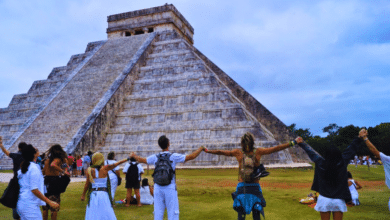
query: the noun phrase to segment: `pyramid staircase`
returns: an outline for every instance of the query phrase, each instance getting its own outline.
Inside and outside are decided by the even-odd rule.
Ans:
[[[159,34],[152,44],[152,52],[148,55],[144,66],[140,68],[138,77],[130,94],[125,97],[123,110],[116,116],[112,127],[107,133],[105,144],[98,150],[106,154],[112,151],[116,152],[117,159],[126,158],[130,152],[134,151],[144,157],[161,151],[157,144],[158,137],[164,134],[170,139],[171,145],[170,149],[174,152],[187,153],[194,151],[200,146],[205,146],[211,149],[222,149],[229,150],[240,147],[240,138],[247,130],[254,134],[258,146],[267,147],[279,144],[268,130],[258,122],[254,116],[244,108],[242,104],[220,80],[217,76],[195,52],[196,49],[176,32],[172,31]],[[228,166],[237,164],[235,158],[229,158],[222,156],[207,154],[201,154],[198,158],[185,164],[185,166]],[[289,151],[285,150],[274,154],[263,156],[262,162],[266,164],[285,163],[294,163]]]

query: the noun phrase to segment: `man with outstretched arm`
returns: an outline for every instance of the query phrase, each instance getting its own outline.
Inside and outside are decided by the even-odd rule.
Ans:
[[[359,132],[359,137],[363,139],[364,142],[367,146],[371,153],[382,161],[385,173],[385,182],[388,187],[389,189],[390,187],[390,156],[386,155],[381,152],[378,151],[376,147],[372,144],[368,138],[368,134],[367,130],[363,129]],[[388,205],[389,207],[389,212],[390,210],[390,197],[389,199]]]
[[[14,177],[12,178],[17,178],[17,173],[20,168],[20,166],[24,159],[23,158],[21,152],[22,148],[26,146],[27,144],[24,142],[19,143],[18,148],[18,152],[14,153],[10,153],[4,146],[2,141],[2,136],[0,136],[0,147],[4,154],[12,159],[13,163],[13,167]],[[16,219],[20,219],[20,217],[17,212],[15,207],[14,209],[13,207],[13,218]]]
[[[155,186],[154,187],[154,220],[162,220],[164,215],[165,209],[167,209],[168,215],[168,220],[179,220],[179,210],[178,197],[176,188],[175,177],[175,167],[177,163],[183,163],[187,161],[195,159],[205,148],[204,147],[200,147],[195,151],[188,155],[181,154],[175,153],[170,153],[169,150],[170,143],[168,138],[164,135],[158,139],[158,143],[163,152],[161,152],[150,156],[146,158],[141,157],[137,155],[133,152],[130,156],[136,159],[140,163],[146,163],[151,165],[155,165],[155,170],[153,174]],[[169,178],[165,179],[163,174],[168,172]],[[170,168],[168,170],[162,169],[166,167]]]
[[[227,150],[206,150],[205,152],[213,154],[235,157],[239,164],[239,176],[238,180],[239,182],[236,189],[236,192],[232,194],[234,201],[233,207],[238,213],[238,219],[241,220],[245,219],[245,215],[250,213],[252,210],[253,220],[260,220],[260,214],[264,214],[265,200],[262,194],[262,191],[259,182],[259,178],[252,178],[245,169],[245,167],[252,163],[254,168],[260,165],[260,160],[262,155],[266,155],[286,149],[296,144],[301,138],[299,137],[294,140],[287,143],[268,148],[260,148],[254,149],[254,136],[249,132],[245,133],[241,139],[241,149]]]

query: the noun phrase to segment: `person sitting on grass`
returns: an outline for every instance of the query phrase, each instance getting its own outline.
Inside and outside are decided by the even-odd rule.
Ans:
[[[239,176],[238,180],[239,182],[236,189],[236,192],[232,194],[234,201],[233,207],[238,213],[238,220],[244,220],[246,215],[252,213],[254,220],[260,220],[260,214],[264,215],[263,207],[266,205],[259,182],[259,178],[254,178],[250,175],[254,168],[260,166],[260,160],[262,155],[265,155],[280,151],[294,145],[301,138],[297,138],[294,142],[283,144],[268,148],[260,148],[254,149],[254,137],[249,131],[241,137],[241,149],[227,150],[205,150],[206,153],[235,157],[239,164]],[[248,165],[252,167],[248,173],[246,168]]]
[[[359,143],[363,142],[357,136],[342,154],[338,148],[331,146],[325,148],[323,157],[320,155],[307,144],[301,140],[298,141],[299,146],[304,150],[315,164],[315,173],[313,183],[311,189],[320,193],[315,208],[315,210],[319,212],[322,220],[329,220],[332,213],[333,213],[333,220],[341,220],[343,217],[343,213],[347,211],[347,207],[346,203],[350,203],[352,199],[348,184],[348,179],[347,168],[349,161],[353,158],[357,151]]]
[[[356,206],[360,205],[359,198],[358,200],[359,195],[357,190],[361,189],[362,187],[358,182],[353,179],[352,174],[348,171],[347,170],[348,176],[348,183],[349,189],[351,193],[352,201],[353,205]]]
[[[384,168],[385,174],[385,182],[389,189],[390,187],[390,156],[386,155],[381,152],[378,151],[376,147],[372,144],[368,138],[368,134],[367,130],[363,129],[362,129],[359,134],[359,138],[360,136],[364,141],[371,153],[374,154],[375,157],[380,159],[382,162]],[[388,206],[390,212],[390,197],[389,199]]]
[[[142,181],[142,185],[140,189],[141,204],[146,205],[152,205],[154,201],[153,194],[153,186],[150,186],[147,178],[144,178]]]
[[[85,201],[85,196],[88,190],[87,198],[88,202],[85,218],[87,220],[104,220],[108,219],[113,220],[117,220],[113,208],[113,203],[111,195],[110,180],[108,172],[123,163],[130,160],[130,158],[124,159],[120,161],[113,164],[104,165],[104,157],[102,153],[98,152],[92,155],[92,164],[87,170],[87,177],[83,192],[81,197],[81,201]]]

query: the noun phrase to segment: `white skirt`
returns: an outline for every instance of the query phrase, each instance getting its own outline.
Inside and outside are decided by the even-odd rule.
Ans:
[[[317,200],[317,203],[314,209],[319,212],[347,212],[347,207],[345,201],[346,200],[338,199],[333,199],[325,197],[320,195]]]
[[[116,217],[113,209],[110,202],[108,193],[103,191],[92,191],[90,195],[90,200],[89,205],[87,204],[86,214],[85,219],[88,220],[116,220]]]

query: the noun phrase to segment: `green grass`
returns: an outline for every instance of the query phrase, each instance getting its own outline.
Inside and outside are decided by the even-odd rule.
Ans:
[[[232,203],[231,194],[235,189],[237,182],[237,169],[203,169],[201,170],[177,170],[177,177],[180,211],[180,218],[184,220],[192,220],[215,219],[232,220],[237,219],[237,214],[232,208]],[[320,219],[319,214],[314,209],[299,203],[299,199],[304,197],[311,192],[310,188],[314,173],[313,169],[270,169],[271,175],[261,180],[264,196],[267,202],[267,206],[265,210],[266,219],[276,220],[297,219]],[[359,190],[361,206],[348,208],[348,212],[344,214],[344,219],[389,219],[389,213],[387,205],[390,194],[390,190],[384,185],[384,173],[382,165],[368,170],[366,166],[360,166],[356,168],[350,165],[349,169],[352,173],[355,180],[359,181],[367,185],[361,190]],[[79,200],[83,189],[84,183],[72,183],[62,197],[61,210],[59,214],[59,219],[68,219],[73,220],[80,219],[84,219],[86,203]],[[153,206],[144,206],[140,208],[134,206],[127,208],[122,205],[116,205],[115,212],[117,219],[139,219],[146,220],[153,219]],[[12,219],[12,215],[11,210],[0,205],[0,219]],[[119,186],[116,195],[116,200],[125,198],[126,191],[123,185]],[[7,184],[1,183],[0,190],[3,191]],[[151,180],[151,172],[145,176]],[[251,214],[247,219],[252,220]]]
[[[0,170],[0,173],[13,173],[13,170]]]

